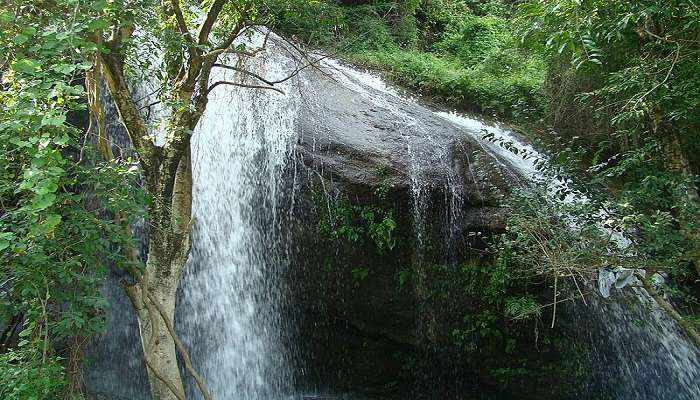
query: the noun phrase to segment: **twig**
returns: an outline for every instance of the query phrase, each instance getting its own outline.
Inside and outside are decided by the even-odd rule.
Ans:
[[[636,100],[632,109],[636,109],[640,102],[644,100],[647,96],[666,83],[670,77],[673,70],[678,60],[680,53],[680,45],[676,42],[677,48],[676,55],[673,60],[671,65],[663,81],[659,83],[642,95]],[[623,109],[626,109],[629,104],[631,100],[627,102],[627,103]]]
[[[253,77],[265,83],[270,86],[274,86],[276,82],[271,81],[255,73],[245,69],[224,64],[218,63],[214,63],[213,66],[215,67],[227,69],[239,72]]]
[[[572,268],[568,268],[571,274],[572,278],[584,304],[587,306],[587,303],[582,291],[581,290],[577,282],[576,277],[574,273],[571,269]]]
[[[555,275],[554,284],[554,297],[553,308],[552,317],[551,328],[553,329],[555,325],[556,312],[557,308],[557,293],[558,287],[557,289],[558,281],[558,277],[559,276]]]

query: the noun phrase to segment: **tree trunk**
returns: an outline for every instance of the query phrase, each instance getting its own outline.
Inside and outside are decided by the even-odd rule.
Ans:
[[[157,285],[145,285],[148,292],[144,293],[139,285],[134,288],[134,295],[130,295],[135,309],[139,324],[140,333],[149,380],[152,398],[160,400],[185,400],[184,389],[177,362],[177,352],[174,340],[170,333],[167,325],[173,321],[175,306],[175,294],[178,282],[159,280],[150,270],[145,274],[143,282],[158,281]],[[164,316],[160,314],[159,309],[163,311]]]
[[[149,208],[150,226],[148,258],[144,272],[134,271],[136,283],[125,288],[136,312],[152,396],[156,400],[185,400],[184,387],[177,361],[178,350],[182,352],[182,348],[178,349],[178,341],[174,329],[174,317],[177,287],[189,253],[192,185],[190,152],[188,146],[178,165],[174,179],[168,176],[166,165],[159,172],[159,176],[146,177],[147,185],[152,185],[158,190],[148,190],[155,195]],[[168,182],[172,182],[172,191],[168,190]]]

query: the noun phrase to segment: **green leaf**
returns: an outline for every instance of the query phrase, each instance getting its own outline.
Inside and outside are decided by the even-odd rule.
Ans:
[[[54,71],[67,75],[75,71],[76,67],[76,66],[72,64],[68,64],[62,63],[54,66],[52,68]]]
[[[97,18],[99,19],[92,20],[88,25],[88,30],[93,31],[100,29],[104,29],[108,27],[109,27],[109,22],[105,19],[101,18]]]
[[[49,207],[53,204],[56,199],[56,195],[52,193],[48,193],[35,197],[34,201],[32,205],[34,208],[40,211],[45,209]]]
[[[23,44],[28,41],[29,37],[23,34],[19,33],[20,34],[15,35],[14,40],[13,40],[15,44],[19,45]]]
[[[64,114],[60,114],[58,115],[46,115],[42,118],[41,125],[42,127],[49,126],[62,126],[63,124],[66,120],[66,115]]]
[[[20,60],[13,62],[11,66],[12,69],[17,72],[27,74],[34,74],[40,70],[39,64],[35,60],[29,59],[20,59]]]
[[[107,1],[103,0],[92,1],[91,8],[94,10],[100,12],[104,10],[107,6]]]
[[[61,221],[62,217],[56,214],[52,214],[47,217],[45,224],[47,232],[53,232],[58,225]]]

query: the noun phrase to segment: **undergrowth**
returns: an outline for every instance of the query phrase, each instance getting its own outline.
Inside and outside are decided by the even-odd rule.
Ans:
[[[542,118],[544,108],[541,93],[546,68],[542,58],[521,48],[504,15],[500,2],[466,2],[460,7],[455,2],[422,1],[414,11],[416,40],[406,38],[414,34],[405,32],[404,16],[388,1],[379,1],[364,5],[344,6],[332,1],[322,1],[288,4],[276,11],[277,29],[313,47],[321,47],[341,58],[382,72],[393,82],[403,85],[446,105],[525,123]],[[279,0],[270,2],[271,11]],[[313,19],[298,17],[314,15]]]

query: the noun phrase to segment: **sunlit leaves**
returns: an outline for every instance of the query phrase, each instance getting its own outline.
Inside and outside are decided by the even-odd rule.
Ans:
[[[136,172],[126,170],[133,162],[125,160],[112,167],[104,167],[93,154],[89,137],[70,121],[77,121],[75,112],[84,110],[84,91],[81,80],[86,70],[92,67],[89,57],[97,48],[87,37],[88,32],[107,27],[115,18],[117,1],[87,2],[75,0],[59,0],[52,2],[29,2],[9,0],[0,9],[0,71],[3,89],[0,94],[0,275],[4,283],[0,306],[0,321],[7,321],[13,316],[21,315],[24,322],[20,344],[28,357],[37,349],[50,348],[54,338],[75,335],[88,336],[100,331],[102,322],[101,309],[104,303],[99,297],[100,278],[106,265],[123,266],[128,262],[112,248],[133,241],[122,224],[129,224],[141,198],[134,193]],[[124,215],[121,224],[115,224],[112,217],[118,213]],[[0,381],[5,382],[3,375],[7,369],[0,367]],[[54,310],[49,315],[45,314],[48,306]],[[120,14],[120,25],[126,19]]]

